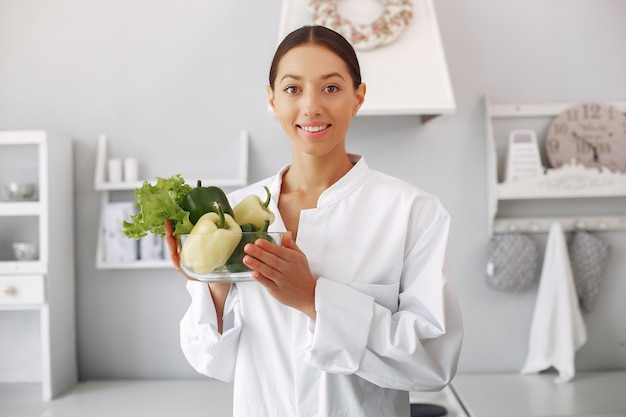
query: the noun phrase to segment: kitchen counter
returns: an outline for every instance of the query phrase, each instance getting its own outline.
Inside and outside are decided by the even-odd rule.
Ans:
[[[0,384],[0,416],[21,417],[110,417],[136,417],[141,416],[162,417],[202,415],[206,417],[223,417],[232,415],[232,385],[207,378],[192,380],[106,380],[81,382],[57,398],[49,402],[42,402],[38,385],[16,385]],[[440,405],[448,411],[447,417],[467,417],[450,386],[440,392],[410,392],[411,403],[423,403]]]
[[[596,373],[578,373],[570,383],[555,384],[556,373],[546,373],[529,375],[507,374],[489,374],[457,375],[452,385],[457,396],[466,409],[468,417],[561,417],[565,416],[606,417],[626,417],[626,372],[600,372]]]

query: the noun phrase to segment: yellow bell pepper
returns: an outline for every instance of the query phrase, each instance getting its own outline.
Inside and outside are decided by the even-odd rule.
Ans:
[[[275,219],[275,215],[268,207],[271,200],[271,195],[268,187],[264,186],[267,196],[264,202],[256,195],[250,195],[246,197],[238,204],[233,209],[234,217],[238,224],[252,224],[259,228],[263,227],[264,222],[267,220],[271,223],[273,223]]]
[[[219,203],[216,203],[217,213],[213,212],[209,212],[201,216],[183,243],[181,250],[181,261],[184,266],[191,269],[198,274],[207,274],[224,265],[237,247],[242,236],[240,227],[230,215],[225,213]]]

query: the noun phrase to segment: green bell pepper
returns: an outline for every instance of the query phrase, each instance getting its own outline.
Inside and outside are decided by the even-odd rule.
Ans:
[[[190,213],[190,222],[195,225],[200,218],[205,214],[209,212],[217,213],[215,202],[219,204],[224,213],[234,217],[233,210],[224,192],[221,188],[214,186],[202,187],[201,180],[197,180],[197,187],[190,190],[182,199],[179,204],[182,209]]]
[[[267,240],[271,242],[275,242],[273,238],[267,234],[267,230],[270,224],[269,220],[266,220],[260,229],[251,223],[247,223],[240,225],[242,232],[248,232],[242,234],[242,238],[238,245],[226,263],[226,267],[229,272],[234,273],[249,271],[250,269],[243,263],[243,259],[246,254],[244,250],[245,245],[249,243],[253,243],[259,238]]]

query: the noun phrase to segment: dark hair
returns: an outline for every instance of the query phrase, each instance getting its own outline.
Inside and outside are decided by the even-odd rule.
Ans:
[[[361,78],[359,62],[355,51],[351,44],[341,35],[335,31],[323,26],[314,25],[312,26],[304,26],[295,30],[286,36],[277,48],[270,67],[269,76],[269,84],[272,89],[274,88],[278,65],[283,56],[293,48],[306,44],[312,44],[324,46],[337,55],[346,63],[353,81],[353,85],[355,89],[362,83]]]

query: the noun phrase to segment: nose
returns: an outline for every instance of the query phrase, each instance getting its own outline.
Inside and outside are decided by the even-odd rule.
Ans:
[[[303,94],[303,104],[304,114],[309,117],[321,114],[322,105],[320,93],[314,89],[310,89]]]

